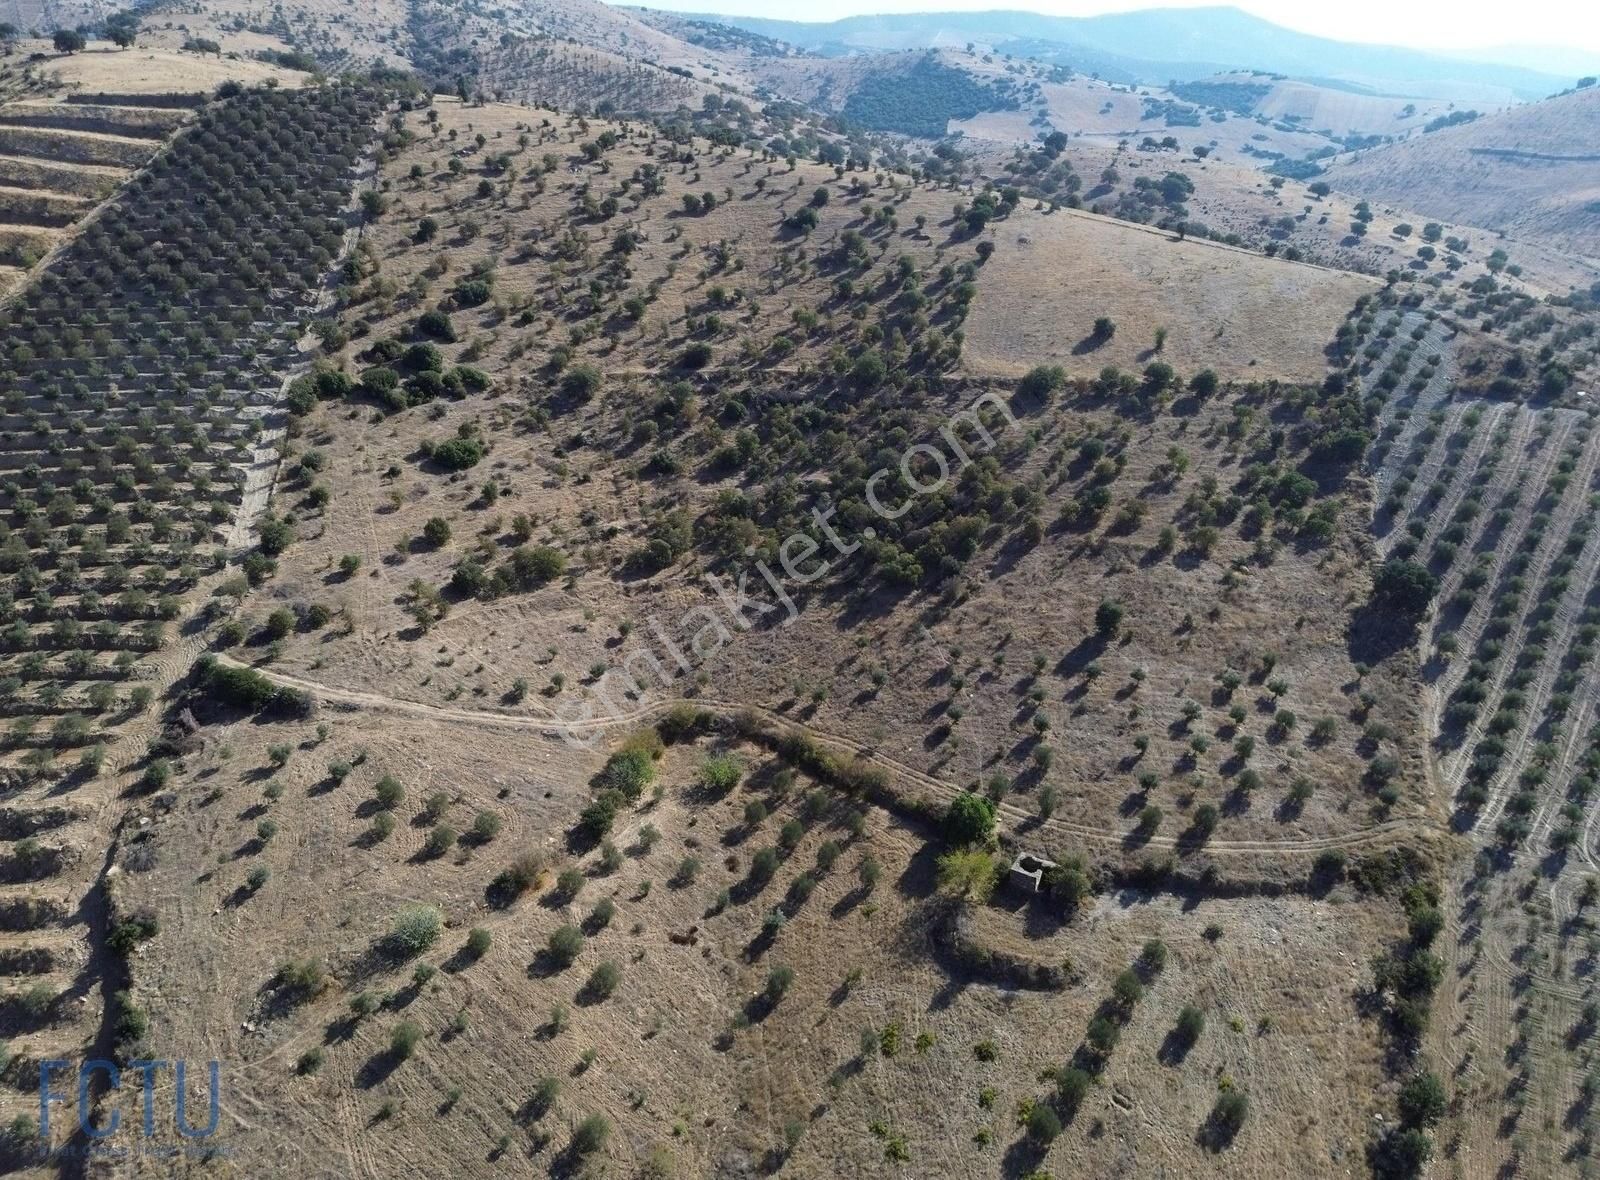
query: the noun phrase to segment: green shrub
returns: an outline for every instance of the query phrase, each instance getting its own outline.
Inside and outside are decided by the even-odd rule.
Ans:
[[[621,792],[630,802],[638,800],[655,775],[654,762],[648,753],[642,750],[624,750],[610,756],[600,775],[600,786]]]
[[[448,521],[441,517],[433,516],[425,524],[423,530],[423,537],[427,544],[434,548],[441,548],[451,540],[452,530]]]
[[[769,881],[775,874],[781,862],[779,855],[776,849],[768,847],[758,851],[752,859],[750,870],[750,876],[753,882],[762,883]]]
[[[559,927],[549,935],[547,946],[550,959],[560,967],[564,968],[571,965],[580,953],[584,944],[584,938],[581,931],[575,926],[569,924]]]
[[[579,1155],[589,1155],[603,1148],[611,1133],[610,1121],[600,1114],[593,1114],[581,1121],[573,1132],[572,1149]]]
[[[1048,401],[1053,394],[1065,384],[1066,376],[1064,369],[1060,366],[1052,365],[1040,365],[1030,370],[1018,384],[1018,393],[1033,400]]]
[[[627,799],[621,792],[608,789],[601,792],[581,811],[578,826],[580,831],[593,840],[599,840],[611,831],[618,813],[627,804]]]
[[[415,1022],[403,1021],[392,1030],[390,1045],[391,1053],[400,1060],[407,1060],[412,1056],[423,1035],[422,1030]]]
[[[1028,1137],[1038,1143],[1047,1145],[1055,1140],[1060,1134],[1062,1129],[1059,1117],[1049,1104],[1041,1102],[1035,1104],[1030,1111],[1027,1120],[1027,1129]]]
[[[570,367],[563,373],[560,384],[561,393],[567,398],[581,402],[588,402],[598,391],[602,382],[601,372],[594,366],[585,362]]]
[[[722,795],[735,788],[743,775],[743,764],[736,756],[724,754],[710,757],[702,765],[699,773],[700,783],[708,790]]]
[[[429,857],[441,857],[455,845],[457,838],[457,833],[452,827],[446,824],[440,824],[431,830],[425,842],[424,851]]]
[[[620,982],[622,973],[620,967],[615,961],[607,960],[598,965],[591,974],[584,989],[588,996],[595,1000],[604,1000],[613,995]]]
[[[561,552],[547,546],[522,546],[512,551],[503,570],[504,575],[512,588],[527,591],[536,589],[561,576],[566,570],[566,558]]]
[[[1381,565],[1373,580],[1372,601],[1375,606],[1414,621],[1425,615],[1438,587],[1437,579],[1426,567],[1415,562],[1393,558]]]
[[[1069,1114],[1075,1113],[1086,1096],[1092,1083],[1091,1074],[1080,1068],[1069,1066],[1057,1071],[1057,1089],[1062,1106]]]
[[[461,471],[471,468],[481,461],[486,453],[485,445],[477,438],[455,437],[436,445],[432,451],[432,460],[448,471]]]
[[[433,905],[417,904],[403,908],[397,915],[391,927],[390,944],[395,951],[405,957],[413,957],[430,948],[437,940],[442,928],[443,920],[441,912]]]
[[[1399,1094],[1399,1112],[1404,1125],[1424,1127],[1435,1125],[1443,1116],[1448,1104],[1443,1086],[1437,1076],[1430,1071],[1424,1070],[1415,1074],[1404,1083]]]
[[[793,970],[786,966],[775,966],[769,970],[767,981],[764,994],[768,1001],[775,1004],[785,996],[794,982],[795,974]]]
[[[1229,1089],[1219,1094],[1212,1112],[1211,1121],[1218,1135],[1223,1142],[1231,1141],[1243,1124],[1248,1112],[1249,1105],[1246,1097],[1241,1091]]]
[[[964,791],[950,802],[944,821],[945,838],[953,845],[962,846],[987,842],[994,827],[996,812],[995,804],[983,796]]]
[[[416,324],[417,331],[422,335],[449,342],[455,341],[457,337],[451,321],[447,314],[438,310],[430,310],[419,317]]]
[[[395,808],[404,800],[405,794],[404,789],[397,779],[386,774],[377,783],[374,789],[376,799],[380,807],[386,810],[391,810]]]
[[[1142,998],[1144,991],[1143,985],[1137,973],[1130,967],[1120,972],[1113,984],[1113,995],[1117,1003],[1125,1009],[1130,1008]]]

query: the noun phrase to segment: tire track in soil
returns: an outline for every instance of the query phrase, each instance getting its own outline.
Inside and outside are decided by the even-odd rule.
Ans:
[[[1494,471],[1493,487],[1546,476],[1557,460],[1544,444],[1549,440],[1534,436],[1532,415],[1516,409],[1507,414],[1508,436]],[[1484,552],[1492,557],[1485,575],[1484,587],[1492,591],[1503,575],[1506,550],[1502,543],[1515,518],[1503,528],[1496,530],[1488,517],[1472,537],[1469,551],[1472,561],[1457,560],[1446,573],[1440,585],[1439,601],[1447,601],[1463,584],[1468,570]],[[1465,664],[1458,659],[1447,668],[1429,694],[1429,732],[1436,735],[1442,730],[1444,706],[1462,678]],[[1451,633],[1476,640],[1492,607],[1485,591],[1476,597],[1472,607]],[[1519,463],[1526,465],[1522,476],[1515,478]],[[1435,637],[1444,634],[1444,628],[1435,623]]]
[[[1449,1153],[1457,1175],[1502,1175],[1509,1146],[1501,1131],[1503,1052],[1514,1042],[1512,981],[1524,972],[1508,954],[1520,908],[1504,891],[1504,877],[1490,878],[1476,895],[1466,896],[1458,874],[1451,891],[1446,929],[1448,1001],[1442,1004],[1430,1038],[1452,1070],[1453,1087],[1465,1106],[1453,1119],[1458,1149]],[[1464,542],[1439,594],[1441,603],[1454,593],[1478,552],[1494,554],[1486,586],[1456,631],[1475,648],[1506,572],[1509,549],[1501,538],[1521,538],[1570,432],[1571,421],[1558,415],[1548,437],[1529,442],[1535,423],[1550,418],[1518,407],[1504,412],[1490,410],[1464,455],[1453,464],[1455,477],[1429,518],[1424,540],[1435,540],[1481,468],[1491,438],[1505,424],[1511,435],[1486,488],[1525,488],[1510,523],[1494,537],[1487,522],[1478,525],[1470,549]],[[1526,572],[1536,594],[1557,545],[1563,545],[1577,511],[1572,494],[1563,497]],[[1375,480],[1385,494],[1400,466],[1408,461],[1411,439],[1429,408],[1418,399],[1406,427],[1388,451]],[[1430,742],[1429,758],[1450,798],[1459,789],[1464,763],[1482,725],[1473,725],[1474,734],[1452,753],[1441,755]],[[1424,713],[1432,735],[1439,733],[1444,705],[1465,671],[1465,660],[1456,660],[1433,687]],[[1573,988],[1533,976],[1523,1001],[1540,1007],[1546,1027],[1549,1013],[1578,994]],[[1449,430],[1459,428],[1459,414],[1429,454],[1414,481],[1424,492],[1449,457]],[[1492,701],[1496,698],[1525,641],[1528,616],[1536,601],[1527,605],[1499,667]],[[1594,448],[1585,448],[1586,478],[1572,480],[1584,498],[1594,466]],[[1573,576],[1586,594],[1592,555],[1586,552]],[[1479,924],[1475,938],[1464,938],[1463,920],[1470,915]],[[1481,818],[1470,839],[1483,847],[1487,825]],[[1547,682],[1540,671],[1539,698],[1546,701],[1555,672]],[[1527,1050],[1531,1062],[1544,1035],[1534,1033]],[[1530,1106],[1520,1126],[1533,1126],[1539,1112]],[[1393,531],[1378,543],[1380,552],[1389,552]],[[1562,616],[1562,637],[1569,637],[1568,618]],[[1448,373],[1454,364],[1447,359],[1439,369]],[[1479,907],[1475,915],[1464,906],[1474,901]]]
[[[1565,982],[1571,935],[1564,935],[1557,976],[1550,972],[1549,936],[1576,907],[1577,881],[1558,864],[1546,890],[1526,877],[1528,850],[1513,855],[1523,868],[1498,871],[1467,887],[1465,870],[1451,880],[1443,952],[1450,963],[1429,1039],[1461,1105],[1439,1137],[1454,1175],[1552,1175],[1572,1158],[1562,1153],[1570,1134],[1555,1129],[1577,1095],[1574,1080],[1583,1066],[1566,1055],[1565,1033],[1593,985]],[[1393,521],[1426,519],[1423,543],[1432,546],[1484,468],[1496,432],[1509,431],[1505,450],[1492,462],[1485,496],[1520,488],[1511,520],[1499,532],[1483,519],[1443,578],[1438,602],[1450,599],[1481,552],[1493,554],[1485,584],[1458,628],[1464,654],[1475,651],[1509,572],[1509,562],[1582,415],[1471,403],[1486,409],[1473,439],[1451,460],[1449,429],[1459,429],[1459,413],[1445,424],[1446,434],[1422,456],[1414,483],[1421,491]],[[1600,569],[1600,542],[1590,535],[1570,573],[1571,583],[1554,606],[1544,660],[1525,689],[1525,717],[1491,786],[1491,797],[1468,839],[1479,848],[1493,845],[1492,829],[1532,748],[1553,731],[1547,711]],[[1504,641],[1486,704],[1496,704],[1526,647],[1550,569],[1587,505],[1600,453],[1587,439],[1571,478],[1527,564],[1522,608]],[[1540,798],[1525,850],[1546,838],[1565,802],[1565,780],[1587,744],[1582,738],[1600,707],[1600,685],[1588,674],[1579,683],[1565,717],[1553,723],[1560,747]],[[1444,790],[1457,791],[1489,714],[1485,709],[1458,748],[1428,753]],[[1410,464],[1414,436],[1427,409],[1426,389],[1380,465],[1374,483],[1387,490],[1401,466]],[[1445,706],[1465,672],[1467,659],[1457,659],[1435,683],[1423,712],[1433,736],[1439,732]],[[1600,809],[1589,809],[1575,861],[1599,869],[1594,841],[1600,833]],[[1520,1119],[1507,1125],[1507,1080],[1525,1073],[1530,1082]],[[1421,514],[1428,485],[1448,469],[1454,474],[1438,504]],[[1395,354],[1392,347],[1365,370],[1382,369]],[[1377,544],[1387,554],[1397,538],[1391,528]],[[1394,422],[1394,411],[1386,408],[1381,421]],[[1454,366],[1446,350],[1442,372]]]
[[[1403,409],[1409,414],[1394,438],[1386,443],[1382,462],[1372,468],[1379,501],[1387,496],[1404,462],[1396,456],[1408,454],[1432,411],[1444,403],[1455,376],[1453,355],[1441,324],[1437,320],[1430,323],[1420,313],[1410,312],[1397,317],[1397,331],[1388,348],[1361,371],[1364,379],[1387,368],[1398,351],[1411,341],[1410,332],[1425,325],[1428,333],[1417,344],[1415,356],[1440,355],[1441,362],[1426,385],[1415,394],[1405,392],[1386,398],[1376,426],[1379,439]],[[1421,363],[1419,359],[1406,367],[1406,377]]]
[[[1556,629],[1547,646],[1547,655],[1526,701],[1530,724],[1523,729],[1517,752],[1519,757],[1529,737],[1544,728],[1548,705],[1570,652],[1584,606],[1600,575],[1600,527],[1593,527],[1570,576],[1570,584],[1554,610]],[[1554,826],[1555,815],[1566,802],[1559,786],[1566,782],[1581,738],[1587,735],[1586,717],[1593,705],[1597,685],[1594,676],[1580,676],[1577,687],[1578,696],[1564,718],[1550,724],[1567,729],[1566,739],[1545,780],[1556,789],[1545,791],[1530,829],[1529,847],[1535,847],[1546,830]],[[1586,858],[1590,852],[1586,848],[1580,855]]]
[[[1403,535],[1402,521],[1407,525],[1419,517],[1428,521],[1430,531],[1442,527],[1447,511],[1453,510],[1453,502],[1447,506],[1446,500],[1459,500],[1465,493],[1468,483],[1458,474],[1467,468],[1467,451],[1451,463],[1451,439],[1456,432],[1448,419],[1437,428],[1430,420],[1420,429],[1436,429],[1437,435],[1417,461],[1418,468],[1400,510],[1390,520],[1390,527],[1379,541],[1380,554],[1386,556]],[[1431,486],[1443,476],[1448,462],[1453,476],[1448,483],[1440,504],[1425,512],[1424,508]],[[1468,451],[1475,449],[1480,453],[1487,447],[1489,436],[1480,422],[1468,444]],[[1403,466],[1413,461],[1409,451],[1400,462]],[[1441,396],[1433,403],[1435,408],[1445,400]],[[1434,382],[1442,382],[1436,371]]]

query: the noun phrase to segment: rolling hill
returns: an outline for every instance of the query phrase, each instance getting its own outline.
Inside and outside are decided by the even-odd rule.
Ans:
[[[366,1176],[1034,1180],[1070,1176],[1589,1178],[1600,1122],[1600,489],[1597,90],[1509,105],[1539,74],[1305,38],[1223,8],[1064,20],[1013,13],[889,17],[760,31],[578,0],[157,0],[76,48],[53,25],[101,0],[10,0],[46,26],[0,59],[0,1171],[41,1176]]]
[[[1558,243],[1592,258],[1600,249],[1600,89],[1588,88],[1354,155],[1334,162],[1326,179],[1340,189],[1371,199],[1409,204],[1440,218],[1477,225],[1515,236]]]
[[[1293,32],[1231,7],[1184,9],[1154,9],[1084,18],[1055,17],[1023,12],[950,12],[864,16],[823,23],[731,16],[704,16],[825,54],[957,46],[973,40],[1003,51],[1052,60],[1117,80],[1151,82],[1202,77],[1232,67],[1264,70],[1305,77],[1335,78],[1376,89],[1486,101],[1499,97],[1536,98],[1570,84],[1571,78],[1512,66],[1474,62],[1402,48],[1349,43]]]

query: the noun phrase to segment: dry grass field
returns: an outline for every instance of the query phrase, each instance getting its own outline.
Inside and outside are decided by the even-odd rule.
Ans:
[[[969,324],[969,364],[978,371],[1020,376],[1031,365],[1047,361],[1087,377],[1107,364],[1138,368],[1156,358],[1155,330],[1167,329],[1160,358],[1187,372],[1210,367],[1226,378],[1241,380],[1314,380],[1327,370],[1324,349],[1358,297],[1378,286],[1362,276],[1263,257],[1258,253],[1202,240],[1178,241],[1170,231],[1138,226],[1082,212],[1060,211],[1051,215],[1014,218],[998,231],[995,260],[983,273],[983,295]],[[1102,345],[1093,340],[1093,323],[1107,315],[1117,324],[1116,336]],[[1033,276],[1053,276],[1041,285]]]
[[[138,47],[126,50],[101,49],[98,44],[88,51],[68,56],[56,56],[36,68],[46,86],[63,88],[67,93],[161,94],[174,93],[209,93],[226,80],[234,80],[253,85],[275,78],[277,85],[294,87],[305,75],[262,62],[239,59],[220,59],[211,55],[178,51],[174,48]]]
[[[1365,966],[1348,948],[1389,937],[1381,911],[1343,887],[1325,896],[1186,903],[1167,895],[1114,891],[1064,927],[1015,894],[972,911],[967,944],[1070,969],[1064,990],[1015,991],[943,960],[930,932],[952,904],[937,893],[923,832],[890,814],[853,805],[744,745],[725,748],[746,769],[742,785],[718,798],[696,783],[708,748],[673,747],[658,766],[659,791],[610,836],[615,849],[568,856],[558,839],[599,760],[497,725],[327,713],[327,737],[306,726],[209,726],[172,805],[141,809],[140,868],[117,883],[119,904],[160,911],[164,930],[139,953],[139,1001],[152,1011],[152,1049],[204,1043],[226,1061],[225,1156],[203,1167],[226,1174],[388,1175],[403,1167],[456,1175],[539,1175],[569,1167],[578,1123],[598,1113],[612,1124],[604,1166],[624,1174],[734,1175],[780,1164],[785,1175],[996,1175],[1023,1161],[1051,1170],[1111,1171],[1121,1159],[1208,1175],[1342,1170],[1359,1155],[1366,1124],[1382,1103],[1381,1051],[1350,1005]],[[1021,1141],[1016,1112],[1049,1094],[1038,1075],[1072,1057],[1111,982],[1155,938],[1168,949],[1092,1093],[1048,1152]],[[433,948],[394,964],[371,949],[403,906],[438,905],[444,928]],[[1254,1099],[1253,1120],[1224,1155],[1193,1143],[1224,1076]],[[495,838],[435,856],[424,849],[426,799],[447,796],[441,820],[464,830],[481,811],[503,819]],[[486,907],[483,890],[506,863],[535,849],[549,858],[541,883],[507,910]],[[404,784],[393,835],[374,841],[373,785],[387,775]],[[752,865],[790,823],[801,832],[767,885],[752,884]],[[327,972],[308,994],[273,985],[284,963],[311,958]],[[1206,1028],[1190,1051],[1174,1051],[1171,1027],[1186,1003],[1203,1010]],[[587,932],[574,963],[557,967],[546,944],[563,924]],[[586,979],[604,961],[620,966],[620,984],[608,999],[586,995]],[[407,1061],[389,1049],[403,1023],[422,1037]],[[762,998],[774,970],[793,975],[777,1003]],[[324,767],[334,758],[361,762],[335,786]],[[491,935],[481,958],[462,949],[471,928]],[[1322,1080],[1331,1068],[1350,1083],[1330,1102]],[[274,771],[267,744],[289,743],[288,764]],[[771,811],[752,825],[744,808],[759,800]],[[264,817],[278,825],[267,843],[255,834]],[[369,1015],[351,1014],[362,995],[377,1004]],[[573,895],[556,879],[575,867]]]

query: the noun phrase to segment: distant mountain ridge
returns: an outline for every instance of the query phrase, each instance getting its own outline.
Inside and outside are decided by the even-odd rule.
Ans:
[[[1082,18],[1052,16],[1016,10],[869,15],[822,23],[696,13],[694,18],[745,29],[826,55],[962,45],[970,41],[1065,64],[1115,80],[1153,83],[1192,79],[1230,68],[1256,69],[1296,76],[1331,77],[1382,90],[1406,87],[1420,94],[1461,87],[1491,102],[1494,90],[1521,99],[1541,98],[1572,84],[1572,77],[1520,67],[1389,46],[1359,44],[1308,35],[1286,29],[1230,6],[1186,9],[1157,8]]]

